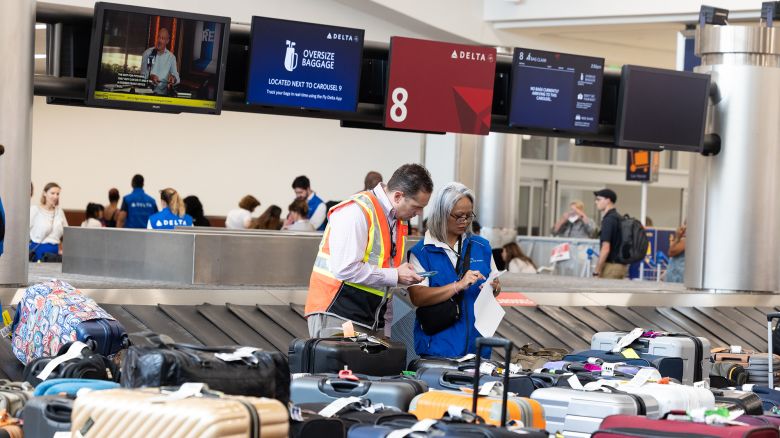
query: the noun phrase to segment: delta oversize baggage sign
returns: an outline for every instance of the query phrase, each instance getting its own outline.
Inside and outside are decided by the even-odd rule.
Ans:
[[[417,131],[462,133],[488,135],[490,127],[494,80],[496,65],[496,48],[439,42],[393,36],[390,47],[389,70],[384,126],[388,128]]]

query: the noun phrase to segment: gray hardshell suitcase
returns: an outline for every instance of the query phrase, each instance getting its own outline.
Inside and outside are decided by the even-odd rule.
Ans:
[[[639,338],[630,345],[636,352],[667,357],[679,357],[683,359],[683,384],[690,385],[698,381],[709,381],[711,365],[710,354],[711,346],[710,341],[706,338],[680,334],[658,336],[654,338]],[[628,333],[624,332],[600,332],[593,335],[590,349],[606,351],[610,350]]]
[[[328,403],[343,397],[358,397],[370,400],[373,405],[381,404],[397,408],[403,411],[407,411],[410,403],[415,396],[428,390],[427,384],[422,381],[404,377],[370,377],[359,375],[357,380],[344,379],[335,374],[311,374],[293,378],[291,386],[291,400],[294,404],[313,403]]]
[[[566,438],[573,437],[588,437],[598,429],[604,418],[611,415],[646,415],[652,418],[659,418],[660,414],[657,401],[652,397],[644,395],[638,395],[615,391],[610,392],[577,390],[569,388],[556,387],[538,389],[531,395],[532,399],[538,401],[543,407],[546,423],[546,430],[552,434],[560,431]]]

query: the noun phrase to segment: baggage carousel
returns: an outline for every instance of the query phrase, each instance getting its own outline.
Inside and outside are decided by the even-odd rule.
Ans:
[[[740,345],[745,349],[766,351],[766,313],[780,310],[780,296],[748,293],[718,294],[687,291],[682,285],[622,280],[598,280],[561,277],[507,274],[501,278],[505,291],[521,293],[533,303],[529,305],[505,307],[506,315],[496,334],[510,340],[517,346],[529,343],[544,347],[559,347],[571,350],[588,350],[592,334],[601,331],[629,330],[635,327],[653,328],[664,331],[685,332],[710,339],[712,346]],[[30,283],[56,278],[69,282],[93,298],[126,327],[129,333],[148,331],[166,334],[178,342],[210,346],[237,344],[254,346],[286,354],[290,343],[295,337],[307,337],[307,325],[302,313],[307,291],[304,285],[285,287],[242,286],[216,287],[138,280],[128,280],[62,273],[59,264],[31,264]],[[10,341],[0,342],[0,377],[19,381],[23,367],[11,352]],[[408,305],[397,305],[393,336],[408,342],[414,314]],[[1,302],[16,304],[25,289],[0,289]]]

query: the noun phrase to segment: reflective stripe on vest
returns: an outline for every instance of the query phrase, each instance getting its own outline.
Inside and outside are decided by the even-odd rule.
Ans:
[[[372,192],[362,192],[355,195],[350,199],[335,206],[328,212],[329,218],[332,213],[345,206],[354,203],[359,206],[366,220],[368,227],[368,237],[365,252],[361,262],[384,268],[391,268],[391,240],[389,224],[379,201]],[[333,274],[329,267],[330,252],[329,243],[330,225],[328,225],[323,235],[312,271],[306,305],[305,314],[318,313],[324,312],[329,308],[342,284]],[[397,222],[398,235],[396,256],[393,260],[393,266],[400,266],[405,252],[405,238],[408,233],[407,226]],[[350,285],[365,292],[382,297],[386,291],[360,284],[348,283]],[[348,318],[350,315],[339,315]]]

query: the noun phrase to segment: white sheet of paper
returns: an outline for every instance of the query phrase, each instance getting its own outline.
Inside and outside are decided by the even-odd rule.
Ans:
[[[483,337],[492,337],[500,324],[505,315],[505,311],[493,295],[493,287],[490,285],[492,276],[484,284],[474,304],[475,320],[475,327]]]

